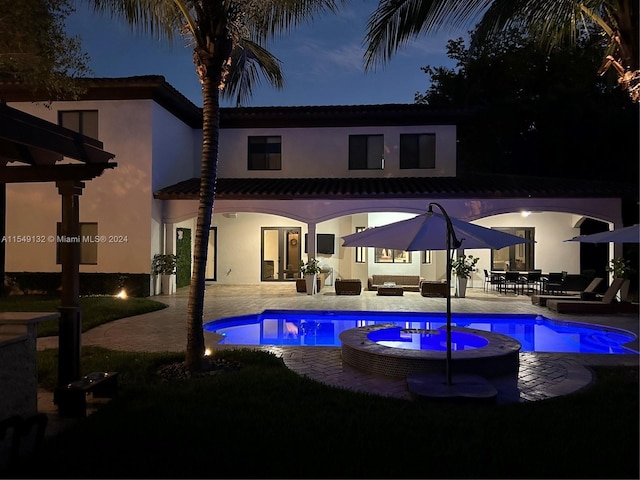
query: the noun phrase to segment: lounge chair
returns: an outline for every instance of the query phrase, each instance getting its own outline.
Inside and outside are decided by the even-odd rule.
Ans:
[[[582,297],[587,296],[590,294],[594,294],[595,288],[604,280],[600,277],[595,277],[591,282],[582,292],[580,295],[553,295],[535,294],[531,296],[531,300],[534,305],[546,306],[548,300],[567,300],[571,301],[576,300],[589,300]]]
[[[547,307],[559,313],[612,313],[617,311],[617,304],[614,300],[624,281],[624,278],[615,278],[603,296],[601,300],[591,301],[559,299],[547,300]]]

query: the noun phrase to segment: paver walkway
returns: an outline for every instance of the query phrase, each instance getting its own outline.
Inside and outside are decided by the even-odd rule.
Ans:
[[[398,297],[382,297],[364,290],[359,296],[336,296],[332,287],[325,287],[315,296],[297,293],[293,283],[273,283],[248,286],[209,285],[206,292],[204,317],[206,321],[232,316],[258,313],[268,309],[335,310],[412,311],[445,312],[446,300],[442,298],[426,298],[413,291]],[[588,386],[592,380],[591,365],[638,365],[638,355],[601,355],[551,354],[524,352],[520,354],[520,370],[517,378],[495,378],[490,381],[499,389],[499,402],[535,401],[571,393]],[[159,301],[166,303],[170,307],[159,311],[123,319],[100,326],[83,334],[82,345],[96,345],[111,349],[130,351],[184,351],[186,342],[186,311],[188,288],[183,288],[175,295],[154,297]],[[339,348],[315,347],[262,347],[282,357],[286,365],[295,372],[330,385],[375,394],[408,399],[409,395],[403,380],[369,375],[342,364]],[[466,299],[452,298],[452,312],[509,313],[531,313],[551,316],[548,308],[532,305],[529,297],[486,292],[481,288],[468,288]],[[553,314],[553,318],[594,323],[622,328],[638,334],[638,315],[584,315],[580,316]],[[57,338],[43,338],[38,340],[38,349],[57,347]],[[214,335],[205,334],[207,346],[215,347]],[[630,347],[638,351],[638,339]]]

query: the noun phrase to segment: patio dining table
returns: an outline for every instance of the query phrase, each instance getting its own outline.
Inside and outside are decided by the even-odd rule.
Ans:
[[[517,293],[518,286],[521,294],[525,294],[525,286],[526,288],[526,293],[536,291],[536,292],[542,289],[545,277],[547,275],[537,270],[527,271],[519,271],[491,270],[490,273],[491,277],[497,276],[500,280],[498,284],[498,291],[502,293],[507,293],[507,284],[513,284],[514,293]],[[530,278],[533,273],[534,278]]]

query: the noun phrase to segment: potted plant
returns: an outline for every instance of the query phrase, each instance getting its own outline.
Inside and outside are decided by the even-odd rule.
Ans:
[[[300,263],[300,271],[304,278],[306,283],[306,291],[308,295],[312,295],[317,292],[316,279],[317,274],[319,274],[321,270],[319,266],[319,262],[316,258],[311,257],[307,263],[301,260]]]
[[[636,271],[631,266],[629,261],[621,257],[610,260],[609,265],[604,269],[612,274],[614,278],[623,278],[625,279],[620,289],[620,301],[628,301],[630,282],[630,275]]]
[[[468,280],[471,276],[472,272],[476,271],[476,266],[480,258],[469,255],[462,254],[455,259],[452,263],[452,272],[457,278],[456,295],[460,298],[464,298],[466,294],[466,289]]]
[[[176,274],[177,256],[172,254],[155,254],[153,258],[151,267],[152,273],[155,277],[154,284],[157,293],[172,294],[172,288],[171,275]],[[159,277],[161,281],[161,289],[157,289],[157,280]]]

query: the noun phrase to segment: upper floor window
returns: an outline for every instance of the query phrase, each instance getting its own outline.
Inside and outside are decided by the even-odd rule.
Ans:
[[[356,170],[379,169],[384,169],[384,135],[349,135],[349,170]]]
[[[281,136],[248,136],[248,170],[281,170]]]
[[[98,110],[76,110],[74,111],[59,111],[58,114],[59,125],[82,134],[91,138],[98,139]]]
[[[60,248],[62,243],[78,243],[80,246],[80,254],[79,263],[82,265],[97,265],[98,261],[98,223],[94,222],[81,222],[79,225],[79,237],[68,237],[62,235],[62,223],[57,221],[57,228],[56,232],[57,236],[56,253],[56,263],[61,265],[61,253]]]
[[[435,155],[436,151],[435,144],[435,134],[400,134],[400,169],[431,169],[435,168]]]

